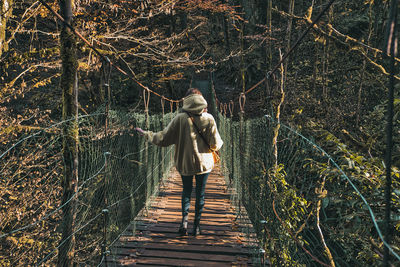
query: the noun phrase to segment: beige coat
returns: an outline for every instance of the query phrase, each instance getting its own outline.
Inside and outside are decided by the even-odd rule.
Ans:
[[[149,142],[159,146],[164,146],[175,145],[175,166],[181,175],[190,175],[201,174],[211,172],[214,165],[213,157],[207,145],[200,136],[188,115],[186,112],[191,113],[195,123],[202,132],[205,139],[208,140],[209,144],[213,150],[218,150],[222,147],[223,142],[218,132],[216,124],[212,115],[203,111],[207,106],[207,102],[201,95],[193,94],[185,98],[183,102],[183,112],[178,113],[165,129],[156,133],[146,130],[145,135]]]

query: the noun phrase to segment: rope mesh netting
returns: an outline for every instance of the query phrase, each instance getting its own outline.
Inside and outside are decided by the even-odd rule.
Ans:
[[[270,262],[272,266],[354,266],[378,266],[382,261],[383,246],[376,227],[384,219],[384,206],[375,203],[383,203],[384,195],[382,188],[378,189],[372,194],[366,184],[370,181],[351,178],[351,171],[358,172],[357,168],[347,168],[347,176],[335,161],[339,162],[341,167],[350,163],[338,154],[335,160],[313,142],[284,124],[278,124],[268,117],[236,121],[219,115],[219,129],[224,142],[222,150],[222,166],[228,183],[233,190],[232,199],[238,213],[239,220],[245,212],[250,219],[254,230],[242,223],[242,231],[250,235],[256,234],[260,245],[259,262]],[[396,245],[392,247],[396,254],[392,261],[399,265],[399,249]],[[395,196],[395,208],[398,212],[400,206],[399,198]],[[391,244],[398,244],[400,240],[397,235]],[[274,143],[274,132],[278,133],[276,140],[276,153]],[[372,220],[369,208],[374,215]],[[361,195],[368,195],[367,200]],[[354,189],[351,184],[360,190]],[[378,223],[374,224],[375,218]]]
[[[139,138],[133,131],[134,127],[140,127],[158,131],[165,127],[173,116],[173,113],[148,116],[144,114],[120,112],[112,110],[109,113],[109,120],[107,136],[104,129],[105,121],[104,112],[79,117],[79,178],[78,190],[64,206],[77,202],[74,232],[76,243],[74,262],[95,267],[102,259],[102,246],[104,242],[104,225],[106,228],[107,246],[114,244],[150,198],[157,192],[160,182],[167,174],[172,165],[172,149],[148,145],[144,138]],[[62,180],[62,138],[61,129],[63,122],[26,137],[1,155],[0,161],[1,199],[5,201],[0,208],[0,266],[31,265],[54,265],[57,261],[58,248],[67,240],[61,240],[62,214],[60,178]]]

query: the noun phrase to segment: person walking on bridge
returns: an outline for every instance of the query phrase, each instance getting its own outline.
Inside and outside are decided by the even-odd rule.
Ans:
[[[182,235],[187,235],[188,216],[192,189],[192,181],[194,175],[196,182],[196,195],[194,225],[192,235],[195,236],[201,234],[200,225],[200,220],[205,201],[204,198],[207,179],[214,166],[214,158],[212,152],[220,149],[223,144],[223,142],[220,136],[213,116],[207,112],[207,103],[199,89],[192,88],[187,91],[183,101],[183,106],[179,113],[175,116],[166,128],[161,131],[156,133],[149,131],[145,131],[140,128],[135,128],[139,134],[144,135],[148,141],[156,145],[166,147],[166,146],[175,145],[175,157],[174,155],[175,166],[182,178],[183,189],[182,194],[182,221],[178,233]]]

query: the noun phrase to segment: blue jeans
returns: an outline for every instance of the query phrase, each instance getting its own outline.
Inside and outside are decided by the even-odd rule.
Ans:
[[[195,214],[195,218],[194,222],[198,225],[200,220],[205,201],[204,199],[207,180],[209,173],[204,173],[206,174],[195,175],[196,183],[196,191]],[[182,176],[183,189],[182,194],[182,217],[186,219],[189,212],[190,201],[192,190],[192,184],[193,176]]]

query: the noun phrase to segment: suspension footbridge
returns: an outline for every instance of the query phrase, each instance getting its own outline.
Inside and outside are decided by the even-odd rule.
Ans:
[[[269,117],[233,120],[222,113],[218,115],[219,129],[224,142],[221,165],[214,172],[208,185],[204,219],[204,235],[194,238],[189,237],[179,238],[177,232],[179,209],[179,176],[171,173],[173,148],[162,148],[150,145],[143,139],[134,134],[134,127],[146,127],[154,131],[162,130],[176,113],[150,115],[141,113],[109,111],[108,136],[104,131],[104,111],[96,113],[79,117],[80,140],[79,174],[78,189],[67,201],[60,202],[61,138],[58,133],[61,122],[23,138],[0,155],[2,174],[9,177],[9,186],[30,182],[15,192],[4,191],[2,197],[15,212],[2,219],[3,227],[0,235],[2,246],[15,254],[23,253],[33,255],[36,261],[19,263],[12,254],[2,256],[1,260],[8,265],[28,265],[45,266],[55,264],[60,247],[65,243],[57,229],[62,223],[61,209],[75,203],[75,225],[69,238],[76,238],[75,261],[80,264],[95,266],[105,265],[116,266],[127,264],[150,264],[194,266],[198,263],[218,263],[236,266],[253,265],[329,266],[361,265],[360,255],[381,249],[372,240],[383,241],[380,225],[382,208],[370,204],[374,201],[363,196],[369,189],[361,186],[363,181],[351,177],[366,160],[361,157],[351,159],[344,157],[345,162],[353,164],[343,172],[343,160],[337,161],[311,139],[307,138],[292,128]],[[399,262],[396,246],[390,247],[394,262]],[[32,182],[29,178],[33,172],[40,177]],[[27,203],[36,203],[32,209],[25,209]],[[342,231],[338,224],[352,231]],[[346,155],[345,147],[341,147],[342,153]],[[341,192],[353,192],[346,195]]]

